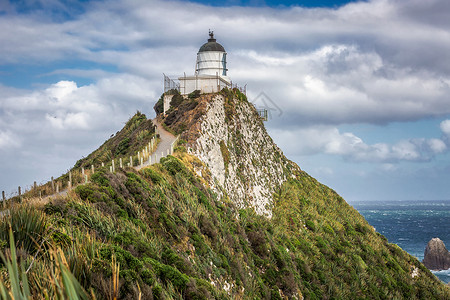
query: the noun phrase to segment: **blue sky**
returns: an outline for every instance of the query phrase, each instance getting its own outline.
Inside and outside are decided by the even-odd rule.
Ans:
[[[405,200],[450,199],[450,20],[450,3],[444,0],[412,1],[381,0],[363,1],[190,1],[99,0],[92,1],[25,0],[0,3],[0,171],[0,189],[12,193],[18,185],[30,186],[34,180],[43,182],[66,171],[81,157],[87,155],[121,127],[138,109],[153,118],[152,107],[162,92],[162,72],[171,76],[193,73],[197,50],[207,39],[208,28],[214,30],[217,39],[228,52],[229,75],[234,82],[248,87],[248,98],[257,105],[261,91],[274,103],[270,108],[279,109],[266,124],[268,131],[287,156],[313,176],[334,189],[350,202],[361,200]]]

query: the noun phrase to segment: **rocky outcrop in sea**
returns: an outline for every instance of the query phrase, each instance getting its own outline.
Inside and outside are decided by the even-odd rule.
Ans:
[[[423,263],[428,269],[437,271],[450,269],[450,253],[445,246],[444,242],[438,238],[432,238],[428,243],[425,249]]]

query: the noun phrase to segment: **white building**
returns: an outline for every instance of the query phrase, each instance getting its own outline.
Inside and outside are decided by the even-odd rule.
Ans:
[[[212,31],[209,32],[210,37],[207,42],[201,46],[197,54],[196,68],[194,76],[186,76],[178,78],[180,85],[180,92],[182,95],[186,95],[196,90],[200,90],[203,93],[212,93],[220,91],[222,88],[231,86],[231,81],[227,75],[226,58],[226,52],[223,46],[217,42]]]
[[[170,107],[170,102],[173,96],[169,91],[175,89],[179,91],[181,95],[185,96],[198,89],[202,93],[213,93],[221,91],[225,87],[231,88],[232,84],[231,81],[227,75],[226,54],[227,54],[223,46],[217,42],[212,31],[210,31],[208,42],[201,46],[197,54],[195,74],[191,76],[178,77],[179,83],[176,83],[168,77],[164,75],[164,89],[165,91],[163,105],[163,112],[165,113]]]

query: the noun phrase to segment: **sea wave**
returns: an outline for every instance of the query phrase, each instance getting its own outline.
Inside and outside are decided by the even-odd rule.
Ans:
[[[450,281],[450,269],[446,269],[448,270],[435,271],[431,271],[432,273],[442,281],[445,283],[449,283]]]
[[[450,268],[446,270],[434,271],[432,270],[431,272],[436,275],[441,275],[450,276]]]

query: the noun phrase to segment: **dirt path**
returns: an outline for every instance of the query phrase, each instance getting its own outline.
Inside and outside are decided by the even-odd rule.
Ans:
[[[164,129],[160,123],[156,119],[151,120],[156,127],[156,132],[160,137],[160,141],[155,152],[151,156],[151,164],[155,163],[159,163],[161,157],[167,156],[169,152],[171,153],[172,148],[172,144],[175,142],[176,138],[174,135]],[[144,162],[143,166],[139,166],[133,167],[137,170],[140,170],[142,168],[150,165],[150,159]]]

